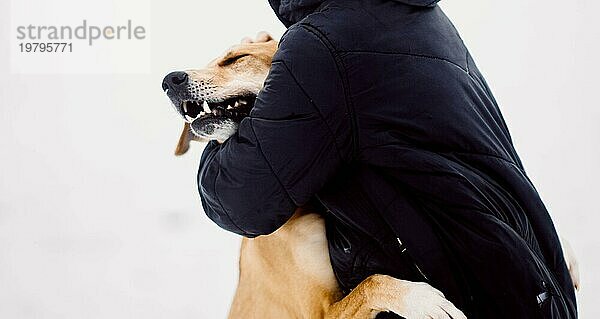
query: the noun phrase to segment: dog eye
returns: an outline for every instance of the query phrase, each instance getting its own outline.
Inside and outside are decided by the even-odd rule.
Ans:
[[[226,59],[220,62],[219,65],[224,66],[231,64],[239,60],[244,57],[251,55],[249,54],[240,54],[242,55],[233,56]]]

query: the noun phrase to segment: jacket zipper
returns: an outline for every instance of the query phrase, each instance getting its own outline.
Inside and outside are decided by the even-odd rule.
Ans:
[[[401,254],[405,254],[409,259],[416,269],[426,281],[429,281],[429,279],[418,265],[410,255],[407,250],[407,249],[403,244],[399,237],[396,237],[396,239],[399,245]]]

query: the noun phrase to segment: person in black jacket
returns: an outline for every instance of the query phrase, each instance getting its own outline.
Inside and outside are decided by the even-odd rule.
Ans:
[[[537,192],[525,172],[493,95],[455,29],[434,0],[270,0],[271,6],[288,29],[282,38],[268,77],[249,116],[241,121],[238,132],[222,144],[212,141],[204,150],[198,176],[199,188],[205,213],[221,227],[244,236],[253,237],[271,233],[285,223],[297,207],[316,201],[323,206],[332,265],[342,288],[347,292],[369,275],[376,273],[390,274],[400,278],[425,281],[438,289],[470,318],[577,318],[574,292],[553,223]]]

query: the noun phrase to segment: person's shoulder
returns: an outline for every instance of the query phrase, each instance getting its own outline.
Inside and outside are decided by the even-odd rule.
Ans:
[[[345,46],[345,40],[350,35],[360,36],[356,33],[360,28],[360,14],[342,3],[332,2],[325,7],[320,9],[309,15],[291,27],[303,32],[310,33],[332,51],[341,51]]]
[[[309,15],[292,27],[296,29],[312,33],[328,46],[331,51],[337,54],[367,53],[402,54],[436,58],[447,60],[466,69],[466,62],[467,50],[452,24],[439,7],[417,8],[393,2],[387,2],[381,5],[376,5],[354,1],[335,1]]]
[[[290,27],[281,38],[278,49],[274,57],[273,61],[291,61],[306,60],[306,62],[310,62],[317,63],[320,56],[325,57],[331,55],[331,51],[327,44],[327,42],[318,32],[299,23],[296,23]]]
[[[349,37],[356,36],[360,37],[359,31],[365,26],[368,19],[361,10],[356,10],[356,4],[352,1],[348,3],[335,1],[330,1],[288,28],[281,41],[280,48],[289,45],[294,45],[302,41],[318,42],[332,52],[341,50],[345,47],[344,43]]]

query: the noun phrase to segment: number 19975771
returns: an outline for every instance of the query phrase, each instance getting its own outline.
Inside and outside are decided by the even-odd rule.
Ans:
[[[24,43],[19,43],[20,52],[33,53],[37,52],[46,53],[59,53],[72,52],[72,43],[53,43],[49,42],[47,43],[28,42]]]

